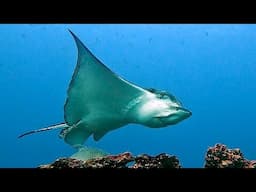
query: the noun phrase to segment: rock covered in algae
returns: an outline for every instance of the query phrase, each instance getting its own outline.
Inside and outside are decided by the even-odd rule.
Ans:
[[[153,168],[181,168],[181,166],[179,163],[179,161],[176,156],[172,156],[168,154],[164,153],[155,156],[150,156],[145,154],[137,156],[135,159],[135,164],[131,167],[134,168],[148,168],[146,169]]]
[[[96,158],[85,161],[86,167],[89,168],[126,168],[128,163],[133,161],[134,159],[134,158],[131,153],[126,152],[118,155],[111,155],[104,157]]]
[[[213,147],[210,147],[207,152],[206,154],[205,161],[205,168],[256,168],[256,161],[252,160],[252,161],[245,159],[240,149],[228,149],[226,145],[221,144],[217,144]]]
[[[65,168],[125,168],[138,169],[143,168],[147,169],[154,168],[181,168],[179,161],[177,157],[166,154],[160,154],[156,156],[150,156],[146,154],[135,156],[128,152],[126,152],[121,154],[115,155],[110,155],[102,157],[95,158],[87,160],[86,161],[72,158],[62,158],[58,159],[54,162],[52,164],[39,166],[39,168],[56,168],[60,169]],[[128,166],[129,163],[133,163],[133,165]]]

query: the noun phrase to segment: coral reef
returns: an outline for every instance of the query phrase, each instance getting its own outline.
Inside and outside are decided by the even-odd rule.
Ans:
[[[213,147],[210,147],[206,153],[205,162],[206,160],[204,168],[256,168],[256,161],[252,160],[252,161],[245,159],[240,149],[228,149],[226,145],[221,144],[217,144]]]
[[[137,157],[128,152],[126,152],[121,154],[115,155],[107,155],[109,156],[95,158],[88,160],[85,161],[72,158],[62,158],[58,159],[54,162],[52,164],[39,166],[39,168],[59,168],[57,169],[66,168],[122,168],[141,169],[146,168],[144,169],[157,168],[181,168],[181,166],[177,157],[166,154],[160,154],[154,157],[155,156],[150,156],[146,154],[141,155],[137,156]],[[128,166],[128,163],[133,163],[133,165]]]

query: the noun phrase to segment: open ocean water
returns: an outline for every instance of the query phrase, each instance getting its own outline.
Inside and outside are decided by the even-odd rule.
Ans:
[[[86,141],[86,145],[100,148],[110,153],[115,154],[128,151],[135,155],[143,153],[154,155],[165,152],[177,156],[182,166],[186,168],[194,168],[203,167],[207,148],[221,142],[231,148],[240,148],[246,158],[251,159],[256,159],[256,120],[256,25],[248,24],[0,24],[0,121],[1,125],[0,144],[0,168],[13,168],[34,167],[52,162],[57,158],[70,156],[76,151],[59,137],[59,130],[55,130],[36,134],[20,139],[16,138],[23,132],[44,127],[64,121],[64,113],[63,109],[67,94],[67,89],[76,65],[77,57],[77,49],[74,41],[68,29],[73,31],[93,53],[97,57],[114,72],[124,78],[142,87],[155,88],[168,91],[177,97],[185,107],[192,111],[193,115],[178,124],[159,129],[148,128],[144,126],[132,124],[110,132],[97,142],[90,138]]]

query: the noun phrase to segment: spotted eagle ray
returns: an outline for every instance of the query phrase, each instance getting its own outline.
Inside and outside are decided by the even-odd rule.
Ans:
[[[89,136],[93,135],[95,141],[99,140],[110,131],[120,128],[128,124],[140,124],[152,128],[158,128],[165,127],[176,124],[192,115],[190,111],[182,106],[181,102],[173,95],[165,91],[149,88],[143,88],[132,83],[124,79],[113,72],[98,59],[92,53],[73,32],[69,30],[75,41],[78,51],[77,64],[67,91],[67,98],[64,107],[64,118],[65,122],[40,129],[27,132],[19,136],[19,138],[29,134],[56,129],[61,129],[60,136],[67,143],[74,147],[81,147]]]

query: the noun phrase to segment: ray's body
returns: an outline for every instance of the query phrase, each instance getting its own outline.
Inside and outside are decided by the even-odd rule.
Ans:
[[[144,89],[120,77],[104,65],[100,60],[96,58],[84,44],[70,31],[76,43],[78,50],[78,57],[77,64],[67,91],[67,98],[64,107],[64,115],[65,123],[63,123],[40,129],[31,131],[21,135],[20,137],[33,133],[62,128],[60,135],[67,143],[75,147],[83,144],[91,134],[96,142],[103,137],[108,132],[124,126],[130,123],[142,124],[148,127],[157,128],[164,127],[175,124],[189,117],[193,113],[182,107],[182,105],[172,94],[154,89]]]

